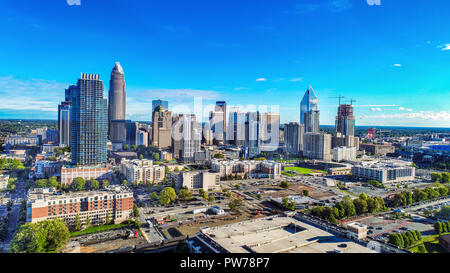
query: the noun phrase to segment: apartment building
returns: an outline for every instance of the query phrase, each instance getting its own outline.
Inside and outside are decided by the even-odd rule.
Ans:
[[[145,184],[152,183],[150,184],[158,183],[162,182],[165,177],[165,167],[161,165],[153,165],[153,161],[144,159],[145,160],[122,160],[120,167],[120,171],[124,174],[129,183]]]
[[[112,180],[112,172],[109,165],[98,165],[96,166],[61,166],[61,185],[70,185],[75,178],[80,177],[86,180],[94,179],[99,180]]]
[[[172,173],[168,175],[169,182],[175,189],[179,190],[184,187],[188,188],[189,190],[198,191],[202,189],[206,191],[215,191],[221,189],[220,181],[220,177],[218,173],[214,173],[206,171],[190,171],[188,172]]]
[[[376,162],[361,162],[360,165],[357,165],[352,168],[352,175],[356,178],[360,178],[370,180],[376,180],[382,183],[388,183],[408,181],[414,180],[415,176],[415,168],[411,166],[411,162],[405,162],[397,160],[388,160],[390,161]]]
[[[259,178],[266,177],[276,179],[281,176],[281,164],[276,162],[270,161],[266,161],[246,160],[242,161],[236,160],[212,160],[209,164],[213,172],[219,173],[221,178],[226,177],[232,175],[237,175],[242,177],[246,175],[251,178]]]
[[[108,216],[112,223],[119,223],[129,219],[133,216],[133,194],[128,188],[121,186],[111,186],[106,189],[91,191],[84,191],[64,194],[53,189],[46,188],[42,189],[33,189],[28,192],[27,213],[27,222],[35,223],[41,221],[59,218],[65,221],[69,227],[74,227],[76,216],[78,215],[82,224],[86,224],[88,217],[92,225],[100,225],[105,224]]]

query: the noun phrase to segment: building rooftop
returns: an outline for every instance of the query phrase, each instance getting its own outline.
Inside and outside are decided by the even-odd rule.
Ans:
[[[61,191],[56,190],[52,188],[41,188],[31,189],[28,193],[28,198],[27,198],[29,202],[33,202],[37,200],[42,200],[46,201],[53,200],[59,200],[63,198],[83,198],[90,197],[103,194],[115,194],[119,193],[128,194],[132,194],[131,190],[127,187],[123,186],[110,186],[105,189],[101,189],[93,191],[85,191],[64,193]]]
[[[346,246],[340,250],[345,253],[373,253],[375,252],[348,239],[338,237],[328,232],[302,222],[290,217],[267,217],[218,227],[210,228],[203,231],[204,234],[217,245],[229,252],[234,253],[249,253],[253,252],[260,253],[323,253],[332,252],[345,242]]]

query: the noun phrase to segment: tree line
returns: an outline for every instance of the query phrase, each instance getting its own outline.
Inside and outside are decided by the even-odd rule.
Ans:
[[[441,186],[436,188],[428,187],[423,190],[421,189],[415,189],[411,192],[412,191],[404,191],[401,193],[395,195],[393,203],[394,207],[401,207],[406,206],[425,201],[432,200],[436,199],[440,197],[444,197],[449,195],[450,188],[448,187]]]
[[[385,203],[383,198],[377,196],[375,197],[370,197],[363,193],[359,196],[360,197],[353,200],[348,196],[345,196],[342,201],[338,202],[334,207],[329,207],[319,206],[312,209],[311,212],[312,215],[319,217],[327,221],[337,224],[337,220],[348,218],[369,213],[374,213],[383,211],[387,210]]]
[[[449,183],[450,179],[450,173],[448,172],[445,172],[441,173],[432,173],[430,174],[431,178],[432,181],[434,182]]]
[[[408,231],[403,233],[393,233],[389,235],[388,242],[391,244],[396,246],[400,248],[409,248],[415,245],[422,240],[422,237],[420,232],[416,230],[412,231]]]

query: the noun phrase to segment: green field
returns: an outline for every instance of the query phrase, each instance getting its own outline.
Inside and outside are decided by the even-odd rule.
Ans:
[[[281,173],[284,175],[292,177],[295,177],[296,175],[282,171]]]
[[[87,234],[92,233],[109,230],[121,228],[127,226],[127,224],[114,224],[110,225],[106,225],[91,227],[81,231],[73,232],[70,233],[70,237],[72,237]]]
[[[439,243],[439,235],[430,235],[432,236],[423,237],[422,241],[427,251],[427,253],[447,253],[447,252],[444,248],[443,249]],[[408,250],[412,252],[419,253],[418,249],[418,245],[421,245],[419,244],[413,247],[408,249]],[[450,234],[450,233],[443,233],[443,235],[446,234]]]
[[[314,170],[306,168],[298,167],[285,167],[287,168],[283,168],[287,171],[293,171],[300,174],[305,175],[313,173],[326,173],[328,172],[318,170]]]

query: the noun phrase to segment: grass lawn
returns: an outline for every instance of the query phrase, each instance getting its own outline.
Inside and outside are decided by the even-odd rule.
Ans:
[[[87,234],[92,233],[109,230],[120,228],[127,226],[127,224],[114,224],[110,225],[106,225],[91,227],[81,231],[73,232],[70,233],[70,237],[72,237]]]
[[[447,252],[439,243],[439,235],[434,235],[428,236],[422,238],[422,241],[427,251],[427,253],[447,253]],[[412,252],[419,253],[418,248],[419,243],[418,245],[408,249],[408,250]],[[450,234],[450,233],[443,233],[442,235],[446,234]]]
[[[288,171],[293,171],[303,175],[305,175],[313,173],[326,173],[328,172],[318,170],[314,170],[306,168],[298,167],[286,167],[285,170]]]
[[[282,171],[281,173],[284,175],[292,177],[295,177],[296,175]]]

